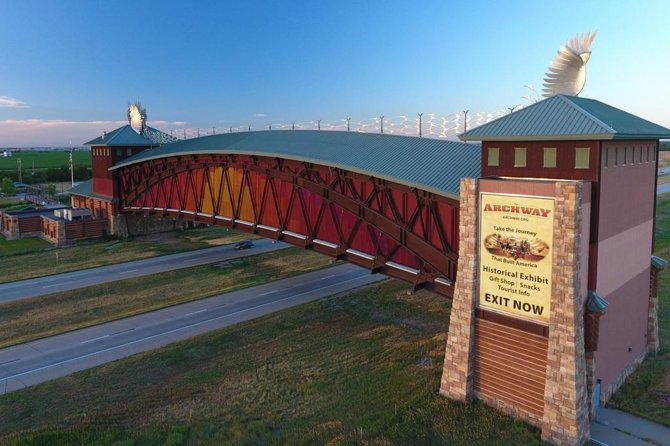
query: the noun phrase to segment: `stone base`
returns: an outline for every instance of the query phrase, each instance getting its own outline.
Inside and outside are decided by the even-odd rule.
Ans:
[[[146,235],[163,232],[168,232],[185,229],[190,226],[188,221],[168,217],[160,217],[129,214],[119,214],[113,216],[110,220],[110,233],[123,238],[141,235]]]

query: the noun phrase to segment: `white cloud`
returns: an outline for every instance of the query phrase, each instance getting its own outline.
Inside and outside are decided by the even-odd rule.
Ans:
[[[108,132],[127,124],[127,120],[105,121],[81,121],[28,119],[26,120],[0,120],[0,147],[65,147],[71,145],[78,146],[101,135],[104,131]],[[182,127],[186,122],[178,121],[150,121],[149,125],[165,131],[170,127]]]
[[[4,107],[5,108],[27,108],[30,106],[29,105],[22,101],[20,101],[14,98],[6,96],[0,96],[0,108]]]
[[[268,116],[264,113],[254,113],[253,116],[256,117],[265,117]]]

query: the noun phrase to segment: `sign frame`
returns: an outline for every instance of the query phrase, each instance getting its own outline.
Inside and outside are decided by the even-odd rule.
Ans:
[[[479,192],[479,228],[477,238],[478,248],[478,293],[476,301],[477,308],[545,326],[549,324],[553,273],[553,231],[556,202],[555,197],[497,192]]]

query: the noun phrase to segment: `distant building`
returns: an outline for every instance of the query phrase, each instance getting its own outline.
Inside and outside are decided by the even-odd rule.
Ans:
[[[0,154],[4,157],[11,157],[13,156],[13,152],[10,150],[5,150]]]

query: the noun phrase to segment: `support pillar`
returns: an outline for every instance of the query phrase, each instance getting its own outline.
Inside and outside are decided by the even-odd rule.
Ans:
[[[460,193],[461,195],[459,229],[460,233],[457,278],[452,305],[443,372],[440,387],[441,394],[455,400],[464,401],[472,399],[474,395],[474,362],[475,352],[474,319],[475,301],[478,294],[478,227],[479,202],[478,191],[478,179],[461,179]]]
[[[586,294],[582,289],[582,274],[587,274],[586,259],[581,258],[582,215],[581,208],[583,183],[560,183],[555,183],[555,204],[553,268],[553,286],[551,299],[548,352],[547,358],[544,413],[542,423],[542,439],[557,445],[582,445],[589,439],[589,403],[586,378],[587,374],[584,344],[584,313]]]

